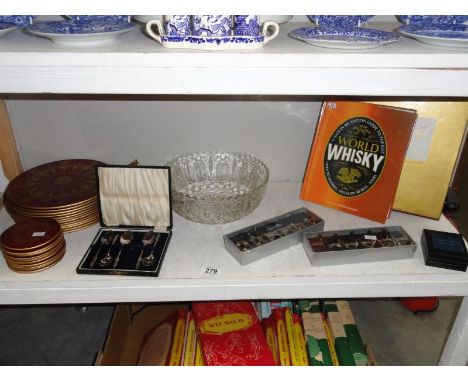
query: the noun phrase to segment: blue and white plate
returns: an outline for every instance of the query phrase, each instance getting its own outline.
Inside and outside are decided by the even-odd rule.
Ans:
[[[417,40],[423,43],[432,45],[456,48],[468,48],[468,25],[459,24],[459,25],[444,24],[424,25],[411,24],[401,26],[396,30],[403,35]]]
[[[8,33],[17,28],[16,24],[4,22],[0,22],[0,37]]]
[[[111,22],[130,22],[130,20],[132,16],[128,15],[67,15],[68,18],[75,21],[90,21]]]
[[[412,16],[408,15],[398,15],[397,18],[403,23],[407,25],[411,25],[416,24],[420,26],[427,26],[437,24],[437,25],[444,24],[456,25],[463,24],[468,24],[468,15],[416,15]]]
[[[365,26],[368,21],[374,16],[372,15],[351,15],[347,16],[341,15],[342,16],[330,15],[308,15],[308,17],[316,26],[325,27],[345,28],[345,29]]]
[[[119,36],[132,30],[136,24],[125,22],[108,22],[92,21],[88,22],[82,21],[64,20],[66,21],[53,21],[37,23],[27,27],[26,30],[32,34],[51,39],[54,43],[65,46],[81,47],[88,46],[95,46],[105,44],[112,42]]]
[[[357,49],[369,49],[378,47],[382,45],[396,42],[400,38],[396,33],[372,29],[362,28],[351,28],[345,29],[329,27],[309,28],[311,27],[303,27],[292,31],[288,35],[292,38],[300,40],[312,45],[327,48],[356,50]]]
[[[0,16],[0,23],[9,23],[14,24],[18,27],[23,27],[32,24],[33,19],[37,16],[25,15],[15,15],[3,16],[4,15]]]

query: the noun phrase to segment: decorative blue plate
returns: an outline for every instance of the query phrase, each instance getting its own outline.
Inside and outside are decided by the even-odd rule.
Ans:
[[[136,26],[134,24],[127,22],[112,22],[89,21],[91,22],[81,21],[66,20],[64,21],[53,21],[37,23],[26,27],[27,30],[31,32],[40,32],[50,34],[94,34],[107,33],[130,30]]]
[[[33,19],[37,16],[25,15],[11,15],[7,16],[0,16],[0,22],[3,23],[10,23],[14,24],[18,27],[22,27],[31,24],[32,24]]]
[[[133,29],[137,25],[127,22],[122,22],[80,21],[66,20],[64,21],[55,21],[43,22],[31,25],[25,28],[30,33],[39,36],[48,38],[58,45],[78,47],[95,46],[109,43],[113,41],[120,35]]]
[[[396,31],[403,35],[417,40],[426,44],[457,48],[468,48],[468,25],[459,24],[455,25],[449,24],[437,24],[425,25],[412,24],[400,26]]]
[[[0,36],[2,36],[8,33],[17,28],[17,25],[12,23],[2,22],[0,22]]]
[[[132,16],[128,15],[67,15],[66,17],[70,18],[71,20],[78,21],[90,21],[111,22],[130,22],[130,20]]]
[[[330,27],[321,27],[317,28],[303,27],[295,30],[289,33],[289,37],[297,39],[313,45],[326,48],[343,49],[366,49],[375,48],[384,44],[392,43],[398,41],[400,37],[396,33],[366,28],[351,28],[345,29]]]
[[[468,16],[466,15],[416,15],[412,16],[408,15],[398,15],[397,18],[403,23],[407,25],[417,24],[418,25],[449,24],[453,25],[458,24],[468,24]]]
[[[374,15],[351,15],[347,16],[341,15],[342,16],[330,15],[308,15],[308,18],[318,26],[322,27],[351,28],[364,26]]]
[[[7,22],[0,22],[0,30],[3,30],[1,31],[8,29],[15,28],[17,27],[16,24],[11,23]]]

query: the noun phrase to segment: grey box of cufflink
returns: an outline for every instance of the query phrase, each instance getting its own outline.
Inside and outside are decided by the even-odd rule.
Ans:
[[[306,208],[300,208],[236,231],[223,236],[226,250],[242,265],[245,265],[261,259],[267,256],[290,247],[301,243],[303,234],[307,232],[323,231],[325,222],[324,220]]]
[[[318,266],[337,265],[357,263],[403,259],[412,258],[416,249],[417,245],[413,240],[401,226],[386,226],[382,227],[377,227],[347,230],[340,230],[309,233],[303,234],[303,247],[307,255],[312,266]],[[407,239],[410,244],[384,247],[349,249],[318,251],[314,251],[309,240],[320,236],[325,238],[336,235],[340,236],[344,236],[353,234],[358,235],[374,235],[382,232],[383,229],[391,233]]]

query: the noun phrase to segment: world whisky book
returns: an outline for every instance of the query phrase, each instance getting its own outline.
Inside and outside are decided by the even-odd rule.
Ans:
[[[343,101],[328,101],[323,104],[315,134],[303,181],[301,192],[302,199],[382,223],[385,223],[390,214],[406,153],[418,114],[413,110],[361,102]]]

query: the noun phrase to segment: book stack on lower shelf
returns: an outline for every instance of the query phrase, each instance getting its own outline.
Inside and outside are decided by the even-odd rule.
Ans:
[[[270,348],[279,366],[365,366],[375,364],[372,357],[368,357],[368,353],[361,337],[348,301],[344,300],[301,300],[297,301],[268,301],[260,303],[259,311]],[[273,340],[269,339],[274,335]]]
[[[196,302],[189,304],[120,305],[116,308],[104,349],[98,356],[96,365],[221,366],[330,366],[373,365],[374,363],[362,341],[348,301],[303,300],[299,301],[238,301]]]

